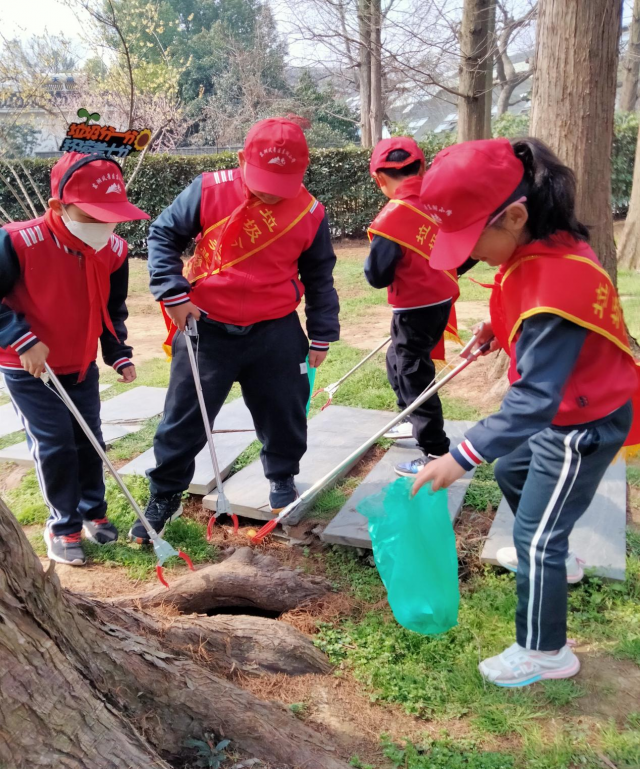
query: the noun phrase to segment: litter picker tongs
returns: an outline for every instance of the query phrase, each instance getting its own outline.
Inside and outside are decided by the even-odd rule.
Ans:
[[[313,394],[314,398],[321,393],[326,393],[328,397],[326,403],[322,406],[321,410],[326,409],[332,402],[334,395],[342,384],[354,373],[382,349],[391,342],[391,337],[388,337],[373,350],[356,365],[336,382],[329,384],[325,387],[318,390]]]
[[[149,523],[141,509],[111,462],[103,448],[49,365],[45,362],[46,374],[42,375],[43,384],[51,389],[49,382],[53,384],[57,394],[70,411],[108,469],[145,529],[152,543],[157,558],[156,573],[159,580],[165,587],[169,586],[163,575],[163,565],[168,558],[176,556],[185,561],[190,570],[194,570],[192,562],[188,555],[181,551],[175,549],[155,531]]]
[[[225,494],[212,432],[212,425],[209,419],[203,394],[196,354],[193,348],[193,339],[198,339],[198,333],[197,322],[193,316],[189,316],[185,326],[185,339],[195,385],[199,404],[205,429],[211,459],[213,467],[217,491],[216,510],[209,520],[207,528],[207,540],[210,542],[216,520],[223,515],[227,515],[232,519],[234,532],[238,532],[239,524],[238,517],[231,512],[231,505]]]
[[[367,451],[394,426],[406,418],[419,406],[432,397],[445,385],[465,369],[479,357],[490,349],[491,340],[487,341],[476,350],[471,353],[472,346],[478,341],[475,335],[471,340],[457,355],[463,360],[453,368],[449,366],[442,370],[431,385],[421,393],[415,401],[360,446],[338,465],[310,487],[295,500],[281,511],[278,516],[265,524],[250,540],[254,543],[259,543],[300,506],[305,504],[309,499],[338,477]]]

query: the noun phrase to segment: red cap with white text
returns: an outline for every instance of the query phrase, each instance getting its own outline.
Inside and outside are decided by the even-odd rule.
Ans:
[[[469,257],[490,219],[517,189],[524,176],[524,166],[516,156],[509,140],[505,138],[470,141],[448,147],[438,153],[424,177],[421,192],[421,198],[429,214],[439,222],[439,229],[430,258],[430,266],[436,269],[447,270],[457,268]]]
[[[71,152],[62,156],[53,167],[51,173],[51,195],[65,204],[74,204],[86,214],[100,222],[111,223],[148,219],[149,215],[129,202],[121,169],[118,163],[101,155],[93,155]]]
[[[300,190],[306,170],[309,164],[309,151],[305,136],[300,126],[290,120],[282,118],[273,118],[261,121],[254,125],[247,134],[244,147],[245,164],[243,174],[245,183],[250,190],[284,198],[295,198]]]

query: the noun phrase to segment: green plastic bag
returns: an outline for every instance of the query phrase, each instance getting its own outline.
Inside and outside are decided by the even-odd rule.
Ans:
[[[357,510],[368,519],[368,529],[371,537],[375,562],[388,594],[388,600],[395,618],[403,627],[425,635],[443,633],[457,625],[459,601],[458,566],[454,531],[449,516],[446,490],[432,492],[424,486],[415,497],[411,497],[412,479],[403,477],[390,484],[380,492],[365,499],[357,505]]]
[[[314,387],[317,369],[310,366],[308,355],[306,359],[308,378],[309,378],[310,390],[309,399],[307,403],[306,410],[306,414],[308,418],[311,403],[311,399],[313,395],[313,391]]]

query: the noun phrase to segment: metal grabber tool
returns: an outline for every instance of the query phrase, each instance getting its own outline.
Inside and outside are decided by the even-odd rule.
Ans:
[[[180,550],[176,550],[152,528],[138,504],[121,478],[94,434],[49,365],[45,363],[46,373],[42,375],[43,384],[51,389],[49,382],[53,384],[56,393],[65,404],[75,418],[118,485],[140,521],[143,525],[152,543],[157,558],[156,573],[159,580],[165,587],[169,586],[163,575],[163,565],[168,558],[176,556],[185,561],[190,570],[194,570],[192,562],[188,555]]]
[[[304,504],[319,491],[338,477],[367,451],[378,440],[393,427],[408,416],[419,406],[432,397],[444,386],[490,348],[491,340],[486,342],[473,352],[470,350],[478,338],[474,336],[461,352],[462,361],[452,369],[447,372],[445,368],[432,384],[411,404],[365,442],[338,465],[304,492],[294,501],[283,509],[278,516],[265,524],[254,536],[251,541],[255,543],[259,543],[299,506]]]
[[[327,385],[327,386],[316,391],[313,395],[314,398],[321,393],[326,393],[328,397],[326,403],[322,406],[321,410],[326,409],[332,402],[334,396],[338,389],[348,378],[373,357],[391,341],[391,337],[388,337],[366,356],[355,366],[337,381]]]
[[[210,517],[207,528],[207,540],[210,541],[216,520],[223,515],[227,515],[232,519],[234,532],[238,533],[239,523],[237,515],[232,514],[230,502],[225,494],[212,432],[212,425],[209,419],[203,394],[196,353],[193,348],[193,339],[198,339],[197,321],[190,315],[185,326],[185,339],[200,408],[204,425],[216,483],[217,493],[216,509],[214,514]]]

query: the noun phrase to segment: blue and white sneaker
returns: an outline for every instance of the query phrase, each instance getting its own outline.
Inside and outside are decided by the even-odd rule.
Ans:
[[[489,682],[502,687],[523,687],[542,680],[569,678],[576,675],[580,670],[580,661],[567,644],[555,655],[539,651],[526,649],[515,643],[499,655],[486,659],[479,664],[479,670],[482,676]]]
[[[439,458],[433,455],[423,456],[420,457],[410,461],[397,464],[394,469],[397,475],[404,477],[415,477],[423,467],[433,460]]]

